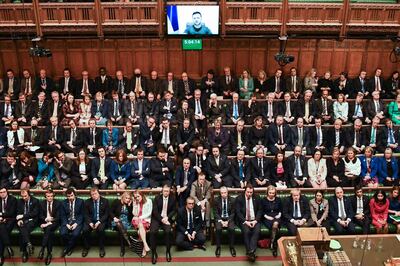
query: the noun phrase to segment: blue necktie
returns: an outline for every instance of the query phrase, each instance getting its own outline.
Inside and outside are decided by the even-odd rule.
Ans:
[[[394,130],[390,129],[389,136],[389,141],[390,143],[388,144],[394,144],[394,140],[393,131]]]
[[[361,88],[363,93],[365,93],[364,79],[362,79],[360,80],[361,84]]]
[[[237,103],[234,103],[233,110],[233,115],[236,120],[238,117],[238,108]]]
[[[96,223],[99,219],[97,218],[99,218],[98,215],[98,201],[94,201],[94,210],[93,215],[93,219]]]
[[[241,181],[243,181],[244,177],[243,172],[243,163],[240,159],[239,164],[239,176]]]

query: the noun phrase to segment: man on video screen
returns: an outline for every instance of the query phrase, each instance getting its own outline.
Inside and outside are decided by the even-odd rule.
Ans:
[[[184,33],[190,35],[211,35],[212,33],[210,29],[202,23],[202,15],[199,11],[195,11],[192,15],[192,23],[188,23]]]

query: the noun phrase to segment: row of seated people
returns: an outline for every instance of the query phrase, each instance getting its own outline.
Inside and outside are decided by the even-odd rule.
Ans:
[[[235,198],[229,195],[227,187],[221,187],[218,195],[212,202],[198,199],[196,195],[188,197],[183,206],[177,207],[175,198],[169,185],[163,185],[161,193],[152,200],[140,191],[135,191],[133,196],[127,191],[122,194],[120,198],[110,202],[100,194],[98,188],[91,188],[89,199],[83,200],[77,196],[73,188],[66,189],[66,199],[60,202],[54,198],[54,192],[50,190],[46,191],[44,200],[37,200],[26,188],[20,191],[20,200],[9,194],[6,188],[0,188],[0,206],[2,213],[0,220],[0,263],[4,264],[4,250],[13,254],[10,244],[10,235],[14,227],[18,228],[23,262],[27,262],[34,252],[30,235],[38,226],[44,231],[38,258],[43,259],[46,251],[45,265],[50,265],[52,258],[52,252],[55,233],[58,229],[65,245],[61,256],[71,255],[78,239],[82,236],[83,242],[82,257],[87,256],[94,239],[99,246],[99,257],[105,257],[105,229],[111,228],[119,232],[121,256],[125,256],[125,246],[134,247],[138,245],[137,240],[129,235],[128,230],[136,229],[143,244],[143,249],[139,255],[144,257],[151,251],[153,265],[158,261],[156,235],[161,228],[164,232],[164,242],[166,246],[166,261],[171,261],[171,241],[173,227],[176,231],[176,246],[183,251],[198,248],[205,250],[206,230],[210,225],[205,222],[207,214],[207,206],[214,211],[215,242],[216,246],[215,254],[218,258],[221,253],[222,231],[227,229],[230,252],[232,256],[236,256],[235,243],[235,226],[241,229],[248,259],[254,262],[256,258],[257,242],[259,238],[262,224],[270,230],[272,255],[277,256],[277,240],[280,236],[280,226],[286,226],[290,235],[295,235],[299,227],[324,227],[332,234],[355,234],[355,225],[361,226],[364,234],[368,234],[371,223],[378,233],[388,233],[388,224],[394,224],[399,234],[400,230],[400,211],[399,186],[394,186],[388,196],[384,190],[377,189],[371,199],[364,195],[362,187],[355,187],[353,196],[346,197],[341,187],[335,188],[335,195],[325,200],[323,191],[317,190],[311,200],[301,194],[300,188],[291,189],[291,195],[283,200],[277,196],[277,189],[273,186],[268,186],[264,198],[254,194],[254,189],[250,184],[245,187],[244,192]],[[200,174],[193,186],[200,191],[210,187],[210,182],[206,180],[204,174]],[[148,232],[150,238],[149,245],[146,236]],[[95,239],[90,233],[96,232]]]
[[[384,98],[393,98],[399,89],[399,72],[395,71],[386,81],[383,77],[381,68],[377,68],[374,74],[369,80],[366,76],[367,72],[362,70],[357,78],[349,79],[346,72],[342,72],[338,78],[334,80],[328,70],[323,76],[319,78],[315,69],[310,69],[303,80],[298,74],[296,68],[292,67],[289,75],[284,79],[282,69],[277,69],[274,75],[268,78],[264,70],[260,70],[256,78],[251,77],[249,70],[244,70],[239,77],[235,76],[229,67],[225,67],[223,75],[219,76],[211,69],[200,81],[201,92],[208,98],[212,93],[225,98],[231,98],[233,93],[239,93],[241,99],[249,99],[254,92],[258,98],[264,98],[270,92],[276,93],[276,98],[283,98],[283,92],[289,92],[296,99],[306,90],[310,90],[320,96],[321,88],[328,88],[336,99],[338,94],[343,94],[347,97],[353,98],[360,92],[369,97],[373,91],[379,91]],[[178,100],[191,99],[197,86],[195,81],[188,77],[187,73],[183,72],[179,80],[175,79],[172,72],[167,73],[167,79],[160,79],[156,70],[152,71],[149,79],[143,76],[140,69],[135,69],[131,79],[125,76],[122,70],[117,71],[114,78],[108,75],[106,70],[103,66],[99,71],[99,75],[91,80],[88,71],[84,70],[81,79],[77,80],[72,77],[69,69],[65,68],[62,76],[57,82],[47,76],[46,69],[41,69],[38,77],[34,78],[28,69],[23,70],[23,77],[17,77],[12,69],[8,69],[4,81],[0,82],[0,91],[4,94],[9,94],[13,99],[17,99],[20,91],[29,97],[36,97],[41,92],[45,92],[48,97],[53,90],[58,90],[64,99],[69,92],[76,98],[81,98],[86,94],[94,95],[100,90],[107,98],[111,98],[111,91],[116,90],[124,99],[132,90],[138,98],[143,98],[151,91],[159,100],[166,91],[170,91]]]
[[[273,159],[266,157],[263,148],[257,148],[254,158],[245,157],[244,150],[238,150],[236,156],[229,160],[226,155],[221,154],[219,146],[212,147],[211,154],[207,155],[204,151],[204,147],[200,143],[194,152],[192,152],[179,163],[162,148],[157,151],[156,157],[150,158],[145,158],[143,149],[139,149],[136,158],[130,160],[123,149],[118,149],[114,159],[106,156],[106,150],[103,146],[97,149],[98,155],[92,160],[84,149],[80,150],[76,159],[68,158],[62,150],[54,153],[46,151],[39,160],[27,151],[22,151],[19,156],[13,151],[8,152],[6,157],[0,162],[1,172],[0,184],[5,187],[15,189],[22,188],[31,188],[44,189],[50,186],[56,189],[73,187],[83,189],[93,186],[97,186],[103,189],[125,190],[128,186],[133,189],[142,188],[157,188],[165,184],[177,186],[181,205],[189,195],[191,185],[200,173],[204,172],[214,188],[218,188],[222,186],[240,188],[250,184],[256,187],[265,187],[269,185],[273,185],[279,188],[296,187],[310,187],[322,189],[329,187],[362,185],[370,187],[398,185],[400,181],[398,159],[394,156],[391,148],[386,148],[383,157],[374,156],[374,150],[369,145],[365,149],[363,155],[357,157],[355,148],[351,147],[346,150],[344,158],[341,158],[339,147],[334,148],[330,157],[325,159],[321,150],[316,150],[308,160],[303,154],[301,146],[296,146],[292,155],[286,158],[284,153],[280,150]]]

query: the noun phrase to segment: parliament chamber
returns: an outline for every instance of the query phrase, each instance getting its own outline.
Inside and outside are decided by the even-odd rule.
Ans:
[[[170,1],[158,0],[140,1],[0,0],[0,265],[13,263],[78,264],[119,263],[211,263],[245,265],[256,262],[268,265],[393,265],[400,257],[400,145],[400,2],[396,0],[360,0]],[[298,233],[299,229],[318,228],[342,244],[343,264],[335,264],[331,247],[314,244],[319,257],[307,257]]]

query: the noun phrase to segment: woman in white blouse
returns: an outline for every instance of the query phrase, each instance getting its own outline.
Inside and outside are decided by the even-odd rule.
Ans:
[[[83,100],[80,104],[80,117],[79,124],[80,126],[84,126],[88,125],[89,120],[91,117],[91,106],[92,106],[91,102],[91,98],[89,94],[85,94]]]
[[[133,208],[133,212],[132,210],[133,215],[132,222],[133,227],[138,230],[139,237],[143,242],[144,249],[143,247],[142,257],[145,257],[147,253],[150,249],[146,240],[146,231],[149,230],[150,226],[152,210],[152,201],[146,198],[146,196],[139,191],[136,191],[134,195]]]
[[[16,120],[11,122],[10,130],[7,133],[7,140],[8,146],[10,150],[19,152],[23,149],[24,145],[24,131],[23,129],[19,127],[18,123]]]
[[[351,147],[347,149],[346,156],[343,160],[345,165],[345,174],[346,180],[343,181],[344,185],[345,186],[349,186],[354,187],[360,183],[361,163],[360,159],[356,156],[355,150]]]
[[[348,102],[347,102],[345,97],[344,94],[338,94],[338,96],[337,101],[334,102],[333,107],[334,115],[334,119],[341,119],[345,124],[348,120]]]
[[[327,171],[326,160],[322,158],[322,154],[321,151],[317,150],[313,153],[313,157],[308,160],[308,170],[309,180],[314,189],[323,189],[327,188],[326,178],[327,174]]]

